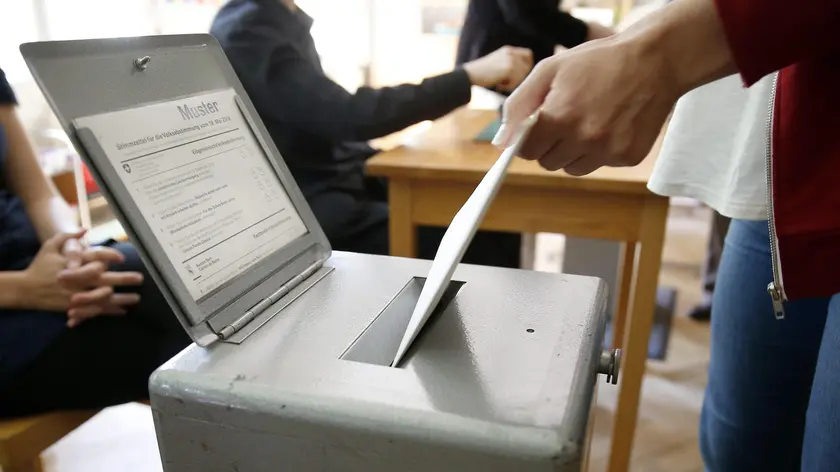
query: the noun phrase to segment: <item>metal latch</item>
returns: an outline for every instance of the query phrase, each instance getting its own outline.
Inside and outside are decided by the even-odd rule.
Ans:
[[[601,354],[599,364],[599,373],[606,375],[606,382],[616,385],[618,381],[619,373],[621,362],[621,349],[614,349],[610,350],[604,350]]]

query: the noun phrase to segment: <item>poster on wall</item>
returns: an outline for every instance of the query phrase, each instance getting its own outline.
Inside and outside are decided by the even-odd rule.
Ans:
[[[422,32],[424,34],[455,36],[459,35],[465,16],[467,5],[467,0],[425,0],[421,2],[421,10]]]

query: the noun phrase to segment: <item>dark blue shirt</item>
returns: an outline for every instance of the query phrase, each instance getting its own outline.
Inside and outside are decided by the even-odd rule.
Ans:
[[[572,48],[585,42],[588,32],[588,24],[565,12],[558,10],[558,0],[470,0],[466,16],[460,36],[456,59],[456,64],[462,64],[482,57],[505,45],[528,48],[534,52],[534,64],[553,55],[557,45]]]
[[[462,69],[423,80],[421,83],[379,88],[361,87],[353,94],[325,76],[310,30],[313,21],[300,9],[293,11],[277,0],[230,0],[222,7],[212,23],[211,34],[218,40],[297,182],[306,196],[310,197],[325,189],[357,190],[362,188],[365,160],[376,153],[365,141],[387,135],[422,121],[435,119],[470,101],[470,80]]]
[[[11,310],[0,308],[0,390],[21,369],[37,357],[55,338],[64,328],[66,319],[63,314],[41,312],[26,310]],[[40,241],[33,225],[19,197],[11,191],[6,166],[8,148],[5,129],[0,124],[0,271],[13,271],[26,269],[40,248]],[[0,69],[0,106],[16,105],[16,99],[4,73]],[[0,290],[8,289],[0,286]]]

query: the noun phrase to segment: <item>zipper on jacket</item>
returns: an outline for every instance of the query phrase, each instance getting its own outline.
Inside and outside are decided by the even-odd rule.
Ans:
[[[773,126],[778,76],[778,72],[774,76],[771,88],[768,113],[768,118],[766,124],[766,190],[768,225],[773,280],[767,285],[767,291],[771,298],[775,318],[779,320],[785,318],[784,305],[785,297],[782,285],[781,272],[781,266],[777,242],[773,202],[772,181],[773,141]]]

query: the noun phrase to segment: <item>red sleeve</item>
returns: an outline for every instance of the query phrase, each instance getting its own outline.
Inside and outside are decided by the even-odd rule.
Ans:
[[[787,66],[811,57],[819,56],[833,50],[838,50],[837,35],[840,30],[840,0],[800,0],[793,2],[786,0],[714,0],[736,64],[747,86],[751,85],[767,74],[777,71]]]

